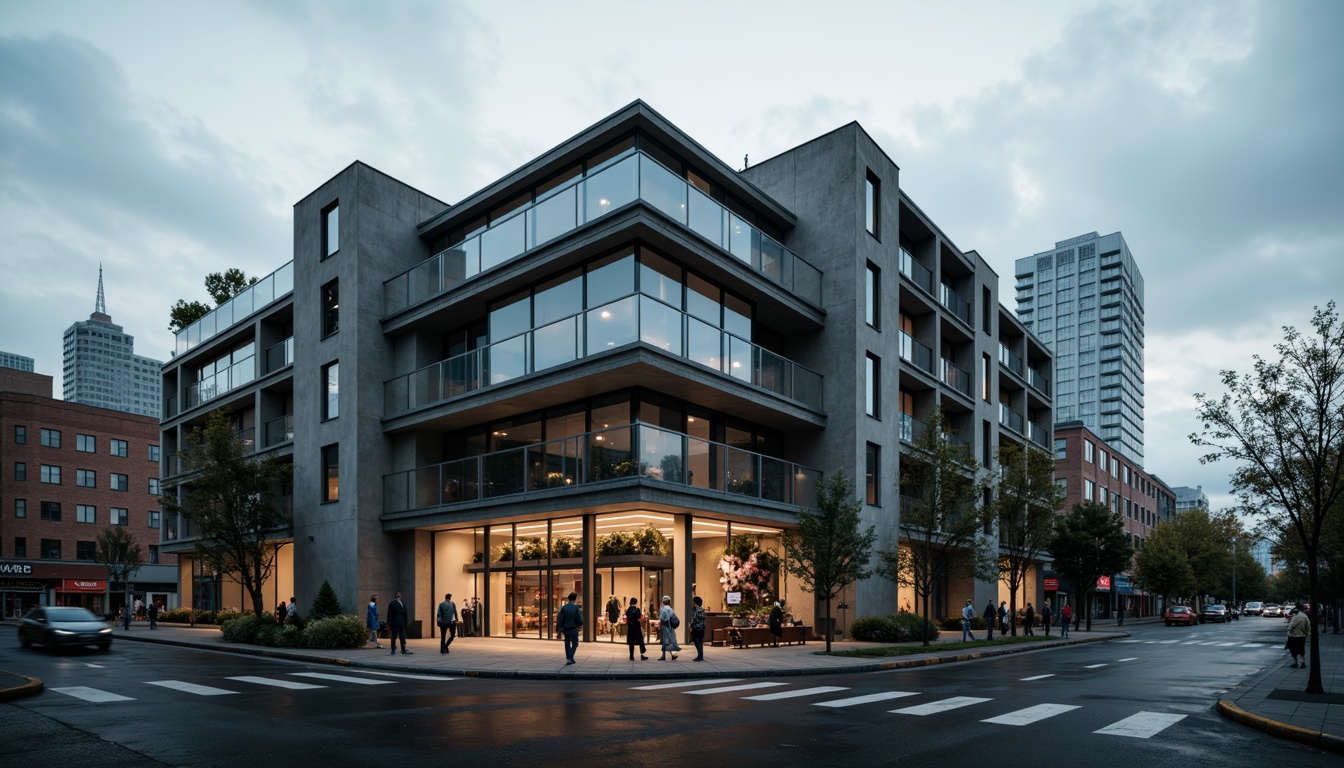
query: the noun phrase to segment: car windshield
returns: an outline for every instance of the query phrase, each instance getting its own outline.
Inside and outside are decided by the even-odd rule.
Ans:
[[[1209,609],[1217,611],[1226,610],[1225,606],[1219,605],[1214,605],[1209,607]]]
[[[1189,609],[1184,607],[1174,607],[1170,609],[1170,612],[1175,613],[1181,613],[1188,612]]]
[[[98,621],[97,617],[86,608],[78,607],[55,607],[47,609],[47,616],[50,621],[67,622],[91,622]]]

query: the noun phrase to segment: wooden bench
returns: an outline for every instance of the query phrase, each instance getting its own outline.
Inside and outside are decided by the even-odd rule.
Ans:
[[[711,638],[714,645],[726,645],[744,648],[754,645],[765,646],[771,645],[776,641],[766,625],[759,625],[755,627],[730,627],[715,629]],[[782,629],[782,636],[778,641],[786,644],[806,644],[811,628],[805,625],[784,625]]]

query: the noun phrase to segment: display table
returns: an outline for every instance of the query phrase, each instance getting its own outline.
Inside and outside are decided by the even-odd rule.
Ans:
[[[775,638],[765,624],[754,627],[730,627],[715,629],[711,638],[714,645],[718,646],[725,645],[744,648],[754,645],[765,646],[774,644]],[[780,643],[791,644],[796,643],[805,644],[812,628],[806,625],[784,625],[782,629],[782,635],[779,639]]]

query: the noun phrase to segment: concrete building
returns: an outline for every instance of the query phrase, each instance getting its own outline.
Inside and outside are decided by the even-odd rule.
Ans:
[[[1055,248],[1016,261],[1017,313],[1023,324],[1049,346],[1055,354],[1055,420],[1060,423],[1078,419],[1140,467],[1144,458],[1144,284],[1141,274],[1120,232],[1102,236],[1094,232],[1055,243]]]
[[[1202,486],[1193,487],[1179,486],[1173,489],[1176,494],[1175,510],[1179,512],[1194,509],[1210,510],[1210,503],[1207,495],[1203,493]]]
[[[899,188],[899,169],[854,122],[739,173],[642,102],[637,101],[452,206],[356,162],[295,204],[294,260],[178,335],[176,356],[164,367],[164,474],[190,488],[174,461],[190,430],[216,409],[229,413],[249,451],[293,465],[293,534],[276,541],[279,569],[267,593],[308,604],[324,579],[348,606],[399,589],[416,621],[426,619],[445,591],[471,610],[471,632],[549,639],[555,611],[572,590],[589,610],[589,639],[624,640],[604,607],[634,597],[654,607],[665,594],[682,613],[697,594],[717,613],[760,597],[783,598],[794,618],[812,625],[821,609],[778,567],[784,540],[824,473],[845,470],[883,547],[899,544],[899,462],[937,402],[949,415],[948,435],[987,459],[1002,439],[1051,446],[1050,353],[998,301],[998,277],[975,251],[962,251]],[[842,596],[840,621],[897,610],[896,585],[872,577]],[[187,520],[168,520],[164,548],[181,553],[184,591],[191,587],[192,533]],[[941,589],[957,598],[999,599],[999,585],[958,580]],[[211,584],[201,604],[240,605],[237,586]]]
[[[0,529],[0,604],[6,617],[13,617],[35,605],[79,605],[101,613],[117,609],[124,598],[126,584],[109,584],[107,567],[93,563],[96,537],[110,525],[126,526],[142,547],[147,565],[134,576],[130,590],[142,600],[156,600],[167,607],[177,606],[177,558],[159,552],[159,427],[156,419],[53,399],[51,376],[0,368]]]
[[[14,369],[27,372],[34,372],[35,362],[33,358],[12,353],[0,351],[0,367]]]
[[[1055,479],[1063,484],[1066,495],[1064,509],[1068,510],[1078,503],[1093,502],[1107,505],[1110,510],[1122,516],[1126,534],[1137,551],[1142,550],[1153,529],[1168,516],[1176,501],[1176,493],[1156,476],[1148,473],[1079,420],[1055,424],[1054,439],[1056,460]],[[1103,616],[1110,616],[1123,601],[1130,616],[1153,615],[1159,608],[1157,595],[1148,595],[1131,583],[1131,572],[1110,575],[1109,585],[1097,587],[1108,596],[1103,601]]]
[[[101,265],[100,268],[96,306],[88,321],[77,321],[65,331],[63,342],[63,400],[141,415],[157,417],[161,410],[161,362],[134,354],[134,337],[124,331],[123,327],[112,323],[112,319],[106,312]]]

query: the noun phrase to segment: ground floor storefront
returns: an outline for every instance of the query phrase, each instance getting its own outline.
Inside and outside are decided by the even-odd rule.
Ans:
[[[6,618],[18,618],[35,606],[64,606],[83,607],[98,615],[110,616],[126,604],[158,602],[162,607],[174,607],[177,603],[178,590],[172,566],[145,566],[129,584],[107,581],[108,570],[105,566],[87,563],[47,562],[30,562],[7,560],[0,563],[0,605]]]

